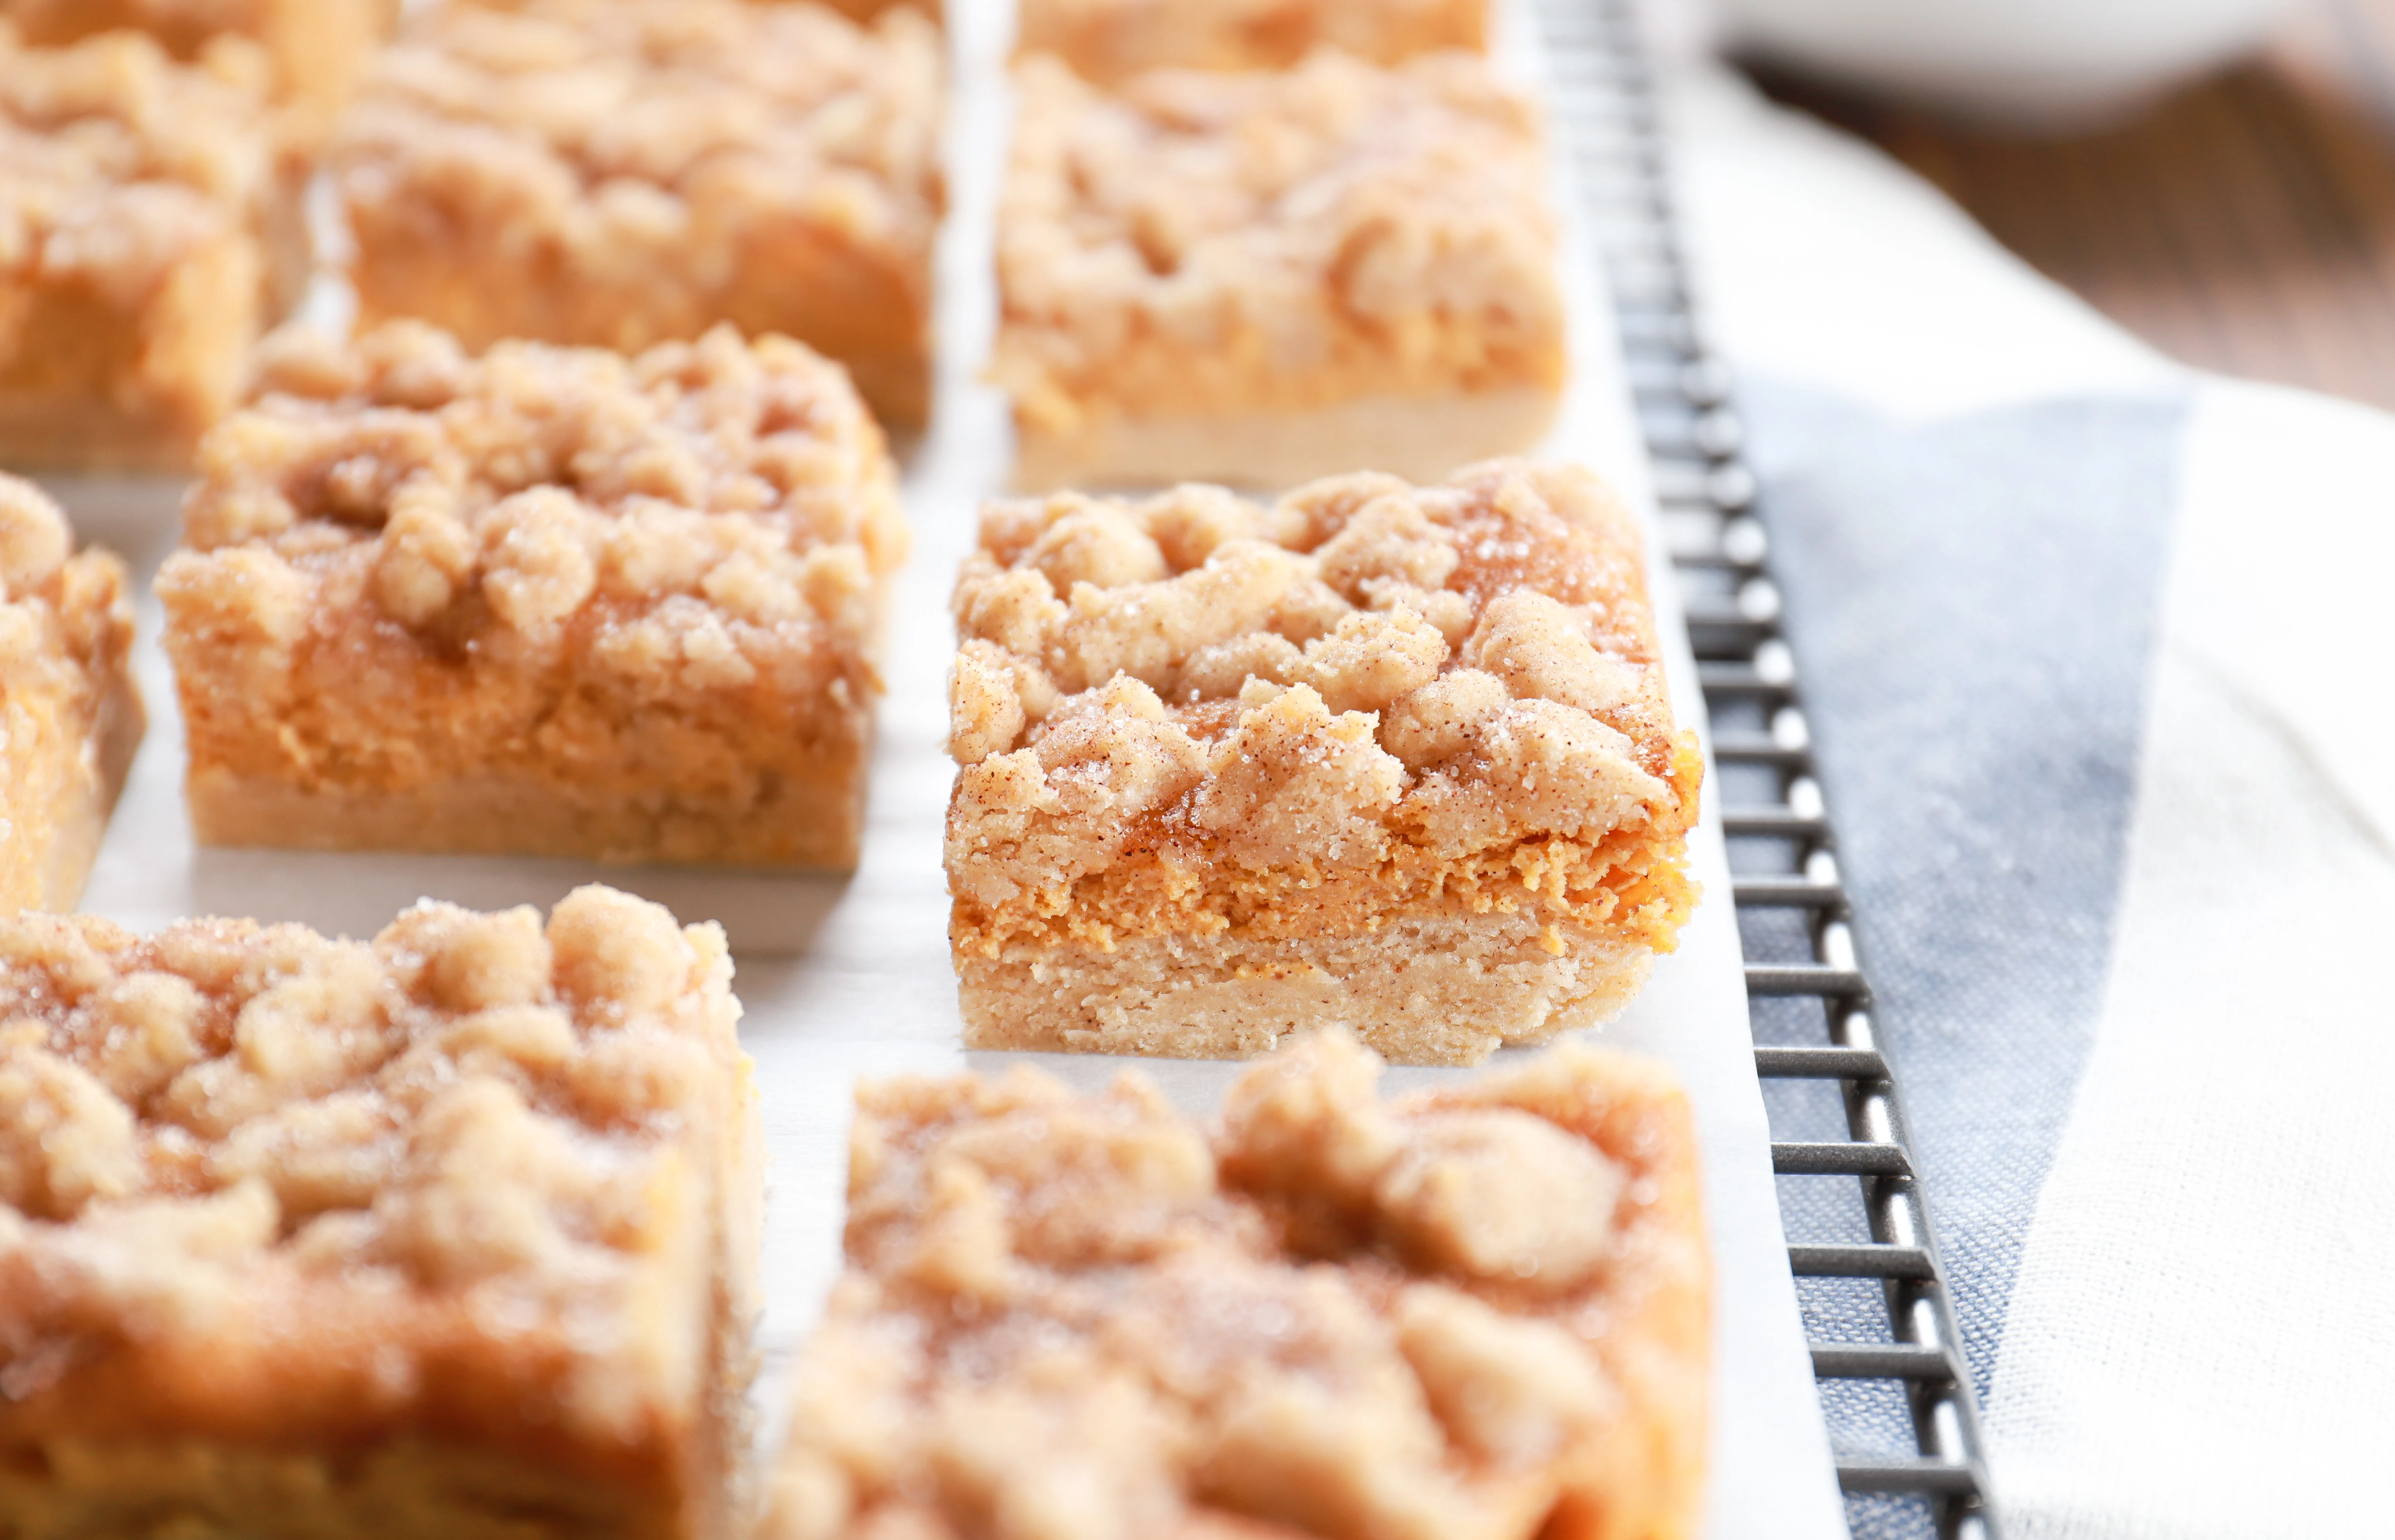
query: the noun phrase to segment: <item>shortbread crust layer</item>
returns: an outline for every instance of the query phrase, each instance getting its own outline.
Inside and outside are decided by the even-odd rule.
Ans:
[[[244,921],[189,921],[145,939],[92,918],[0,920],[9,1027],[0,1039],[0,1511],[29,1535],[289,1539],[558,1536],[714,1540],[736,1521],[761,1194],[761,1141],[721,933],[605,888],[585,888],[553,911],[479,915],[426,902],[364,944]]]
[[[1696,1532],[1706,1421],[1710,1289],[1694,1143],[1685,1100],[1659,1066],[1573,1046],[1448,1092],[1379,1100],[1373,1059],[1334,1033],[1308,1039],[1242,1076],[1210,1131],[1176,1110],[1138,1073],[1080,1096],[1030,1069],[990,1079],[903,1080],[862,1086],[851,1152],[846,1268],[801,1362],[790,1441],[774,1479],[762,1540],[978,1533],[995,1512],[1013,1540],[1073,1540],[1091,1534],[1250,1540],[1683,1540]]]
[[[1559,406],[1556,394],[1542,388],[1413,398],[1382,397],[1294,411],[1131,418],[1114,416],[1089,419],[1064,432],[1029,426],[1018,429],[1014,480],[1019,490],[1137,488],[1195,481],[1269,492],[1290,489],[1341,467],[1368,465],[1413,481],[1435,481],[1459,467],[1531,448],[1544,439]]]
[[[30,482],[0,474],[0,915],[24,909],[71,910],[78,900],[144,731],[145,712],[130,669],[133,616],[124,563],[105,550],[72,551],[72,533],[57,506]]]
[[[1428,487],[1373,473],[1317,481],[1267,507],[1198,485],[1137,501],[1065,494],[991,505],[956,593],[961,645],[952,681],[951,751],[960,767],[947,822],[952,945],[970,1035],[979,1045],[1190,1055],[1257,1052],[1301,1028],[1341,1023],[1402,1061],[1474,1062],[1502,1043],[1539,1042],[1618,1011],[1692,909],[1684,836],[1696,819],[1702,757],[1671,717],[1634,518],[1594,478],[1574,467],[1498,460]]]
[[[1597,1024],[1617,1013],[1644,986],[1655,954],[1642,942],[1556,926],[1534,915],[1400,916],[1370,932],[1260,942],[1225,936],[1171,935],[1118,941],[1109,951],[1089,946],[1007,946],[995,958],[961,955],[957,966],[969,1047],[1188,1058],[1253,1058],[1307,1032],[1367,1021],[1373,1044],[1389,1058],[1406,1063],[1475,1063],[1507,1043],[1542,1043],[1568,1030]]]
[[[159,578],[191,749],[187,790],[199,836],[207,842],[573,855],[594,859],[845,867],[856,860],[885,590],[906,545],[887,444],[839,367],[787,338],[745,343],[727,329],[629,359],[601,351],[510,343],[477,360],[430,328],[400,324],[343,347],[295,333],[267,352],[258,400],[209,437],[179,551]]]
[[[295,787],[286,782],[196,770],[187,779],[186,798],[196,838],[206,845],[331,850],[400,849],[681,863],[842,869],[854,866],[861,844],[869,736],[861,736],[806,766],[785,758],[771,775],[739,794],[735,811],[726,793],[654,786],[566,785],[552,775],[482,775],[432,780],[404,788]]]

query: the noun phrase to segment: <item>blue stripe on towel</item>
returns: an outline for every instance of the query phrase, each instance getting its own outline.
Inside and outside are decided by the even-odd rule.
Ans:
[[[2143,702],[2186,403],[2182,398],[2056,402],[1925,426],[1892,424],[1818,395],[1756,384],[1744,400],[1797,661],[1886,1042],[1899,1067],[1965,1333],[1985,1393],[2025,1232],[2071,1100],[2100,1001],[2134,788]],[[1825,1180],[1782,1178],[1783,1202],[1827,1202]]]

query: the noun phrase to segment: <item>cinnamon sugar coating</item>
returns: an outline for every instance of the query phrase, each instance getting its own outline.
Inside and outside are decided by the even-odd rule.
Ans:
[[[721,1533],[754,1296],[759,1189],[755,1113],[721,934],[604,888],[584,888],[544,920],[531,908],[483,915],[426,901],[366,944],[242,920],[189,921],[146,939],[91,917],[0,920],[0,1508],[36,1534],[147,1533],[174,1522],[205,1533],[490,1534],[537,1513],[561,1535],[636,1533],[694,1540]],[[383,1489],[395,1470],[424,1479],[411,1493]]]
[[[147,35],[119,32],[60,49],[24,46],[14,26],[0,16],[0,462],[20,468],[181,468],[201,431],[233,402],[245,352],[276,307],[295,293],[306,264],[298,215],[299,168],[279,142],[264,96],[264,56],[240,39],[224,39],[193,66],[175,63]]]
[[[430,327],[402,322],[342,346],[303,332],[281,335],[261,353],[256,401],[209,436],[185,514],[186,543],[158,580],[191,745],[190,795],[204,840],[504,850],[622,859],[845,865],[854,861],[885,582],[906,550],[893,467],[880,433],[837,366],[786,338],[745,343],[727,328],[628,359],[600,350],[505,343],[478,360]]]
[[[969,1031],[986,1046],[1104,1047],[1142,986],[1125,982],[1113,1002],[1090,995],[1046,1020],[1005,979],[1074,967],[1156,937],[1208,942],[1214,970],[1306,971],[1304,942],[1372,934],[1401,916],[1536,923],[1506,944],[1560,959],[1587,947],[1623,967],[1670,945],[1696,896],[1683,868],[1701,769],[1694,737],[1673,725],[1633,518],[1593,476],[1571,467],[1492,461],[1431,488],[1368,473],[1317,482],[1270,506],[1193,486],[1138,502],[1068,494],[991,506],[955,595],[962,642],[952,683],[952,751],[960,767],[949,813],[946,859]],[[1394,1057],[1470,1060],[1503,1041],[1543,1040],[1600,1003],[1608,1015],[1627,995],[1590,977],[1433,1042],[1397,1022],[1325,1007]],[[1145,1032],[1140,1051],[1226,1051],[1219,1036],[1181,1045]],[[1282,1011],[1250,1052],[1301,1023]]]
[[[1020,114],[999,214],[999,254],[1002,315],[991,372],[1012,396],[1025,456],[1074,460],[1123,425],[1318,412],[1364,400],[1554,395],[1565,376],[1564,309],[1556,277],[1557,242],[1536,112],[1482,58],[1448,52],[1384,70],[1326,49],[1282,74],[1156,71],[1100,92],[1051,58],[1031,57],[1018,70]],[[1528,441],[1483,446],[1481,456],[1528,447]]]
[[[1088,79],[1109,83],[1149,69],[1177,67],[1238,72],[1289,69],[1325,46],[1372,62],[1388,65],[1439,49],[1481,49],[1488,39],[1488,0],[1027,0],[1019,9],[1019,45],[1025,51],[1053,53]]]
[[[134,621],[124,563],[105,550],[74,551],[72,533],[57,506],[32,482],[0,474],[0,913],[74,906],[146,723],[129,664]]]
[[[901,1080],[863,1087],[852,1142],[846,1270],[801,1366],[794,1423],[761,1540],[999,1533],[1020,1540],[1321,1536],[1350,1540],[1657,1540],[1693,1533],[1703,1444],[1710,1283],[1688,1113],[1668,1074],[1645,1062],[1573,1046],[1457,1090],[1380,1101],[1376,1061],[1343,1034],[1323,1034],[1247,1072],[1211,1132],[1180,1114],[1138,1073],[1081,1097],[1025,1068],[999,1079]]]
[[[941,212],[941,38],[921,14],[902,7],[863,26],[825,7],[718,0],[527,0],[508,7],[452,4],[411,19],[399,45],[384,53],[332,150],[333,171],[362,250],[353,276],[368,320],[412,315],[445,327],[477,349],[513,337],[637,349],[728,322],[750,334],[788,334],[847,364],[874,408],[894,425],[919,425],[928,411],[932,251]]]

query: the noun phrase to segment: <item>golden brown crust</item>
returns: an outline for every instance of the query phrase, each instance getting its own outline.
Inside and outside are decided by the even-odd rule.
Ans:
[[[511,337],[636,349],[729,322],[750,334],[787,333],[848,364],[868,400],[894,427],[920,424],[928,412],[932,252],[944,197],[940,168],[941,44],[937,31],[913,9],[892,10],[866,28],[817,5],[744,5],[737,0],[534,0],[510,9],[449,5],[417,20],[377,63],[364,99],[343,125],[331,161],[363,254],[353,274],[366,318],[423,317],[480,348]]]
[[[509,343],[474,360],[439,332],[400,323],[343,348],[301,333],[280,337],[262,358],[256,401],[210,435],[186,513],[186,543],[159,577],[192,754],[191,788],[203,838],[583,854],[609,859],[852,865],[877,676],[873,662],[888,576],[905,555],[894,470],[880,433],[836,365],[786,338],[745,344],[726,328],[638,356]],[[280,786],[297,818],[278,826],[271,791]]]
[[[1223,933],[1112,938],[1108,943],[1007,944],[991,955],[962,952],[956,959],[965,1044],[972,1048],[1221,1059],[1256,1057],[1317,1029],[1354,1029],[1391,1060],[1409,1064],[1473,1064],[1507,1044],[1537,1044],[1615,1016],[1647,981],[1655,954],[1641,941],[1561,928],[1536,915],[1493,913],[1384,915],[1372,928],[1257,939]]]
[[[79,896],[146,724],[129,664],[134,618],[124,564],[103,549],[73,552],[73,535],[56,505],[30,482],[0,474],[0,915],[25,909],[72,909]]]
[[[791,1441],[775,1479],[765,1540],[980,1533],[995,1515],[1017,1540],[1113,1534],[1420,1540],[1678,1540],[1693,1532],[1704,1437],[1711,1291],[1693,1136],[1685,1104],[1666,1072],[1634,1060],[1570,1047],[1462,1090],[1379,1101],[1376,1062],[1347,1036],[1324,1033],[1247,1073],[1210,1139],[1134,1073],[1103,1094],[1078,1096],[1029,1069],[999,1080],[895,1081],[862,1088],[851,1157],[848,1267],[801,1367]]]
[[[952,682],[952,749],[961,767],[947,821],[953,942],[959,957],[1029,959],[1040,946],[1107,950],[1133,937],[1211,937],[1253,943],[1258,968],[1287,941],[1364,936],[1399,915],[1530,915],[1550,954],[1623,941],[1667,951],[1695,896],[1683,867],[1701,770],[1694,740],[1673,724],[1632,517],[1594,477],[1573,467],[1493,461],[1429,489],[1370,474],[1319,481],[1267,507],[1198,486],[1135,502],[1067,495],[992,505],[956,591],[962,646]]]
[[[746,1325],[754,1310],[755,1116],[721,934],[605,888],[585,888],[543,920],[530,908],[484,916],[426,902],[367,945],[243,921],[191,921],[145,940],[93,918],[0,920],[0,1491],[9,1512],[55,1520],[51,1533],[104,1533],[180,1516],[207,1533],[283,1533],[271,1487],[249,1493],[258,1510],[222,1511],[219,1468],[310,1455],[333,1467],[332,1504],[356,1472],[415,1449],[515,1472],[533,1490],[589,1488],[676,1538],[718,1533]],[[495,1520],[471,1489],[443,1494],[452,1520]],[[112,1493],[83,1479],[114,1461],[139,1471]],[[362,1505],[356,1533],[384,1533]]]
[[[1555,274],[1556,239],[1535,110],[1476,56],[1442,53],[1386,71],[1327,50],[1285,74],[1152,72],[1102,94],[1050,58],[1029,58],[1017,72],[1021,111],[999,215],[999,257],[1002,312],[992,373],[1013,399],[1019,435],[1069,440],[1107,420],[1203,418],[1319,409],[1367,397],[1461,397],[1526,388],[1555,392],[1565,375],[1563,308]]]
[[[263,56],[235,38],[211,49],[202,65],[177,65],[142,33],[116,33],[58,50],[22,47],[13,27],[0,19],[0,460],[16,467],[170,469],[185,467],[200,432],[233,402],[245,352],[275,305],[295,293],[305,256],[295,238],[300,169],[280,143],[262,94]]]
[[[1377,64],[1396,64],[1429,51],[1484,48],[1489,26],[1488,0],[1026,0],[1019,8],[1018,41],[1024,51],[1055,54],[1086,78],[1105,84],[1158,67],[1237,72],[1283,70],[1296,65],[1318,46],[1329,46]]]

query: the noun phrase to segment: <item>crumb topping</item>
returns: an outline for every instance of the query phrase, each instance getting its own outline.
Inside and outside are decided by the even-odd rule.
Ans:
[[[1563,1476],[1547,1463],[1621,1425],[1634,1391],[1613,1361],[1652,1295],[1703,1285],[1682,1112],[1657,1070],[1573,1047],[1445,1098],[1377,1099],[1378,1060],[1343,1033],[1313,1037],[1241,1077],[1211,1139],[1134,1072],[1100,1095],[1078,1096],[1030,1069],[997,1080],[894,1081],[862,1088],[852,1146],[846,1272],[801,1372],[792,1452],[778,1479],[773,1540],[907,1528],[969,1533],[989,1524],[1021,1540],[1179,1532],[1210,1509],[1321,1536],[1529,1535],[1557,1499]]]
[[[1501,460],[1428,488],[1370,473],[1318,481],[1268,507],[1194,485],[1138,502],[1066,494],[990,506],[955,595],[962,644],[952,679],[952,753],[961,767],[948,819],[948,868],[960,941],[988,947],[1016,934],[1078,938],[1322,923],[1341,902],[1548,905],[1581,922],[1674,927],[1687,900],[1677,842],[1694,819],[1699,765],[1692,737],[1674,729],[1632,517],[1594,477],[1577,468]]]
[[[106,550],[73,551],[72,533],[57,505],[33,482],[0,473],[0,699],[5,699],[9,740],[33,733],[27,703],[37,696],[80,700],[87,712],[96,710],[99,678],[121,677],[132,638],[132,615],[124,564]]]
[[[361,565],[371,601],[391,621],[423,633],[477,624],[531,635],[554,630],[589,605],[624,612],[631,648],[677,607],[712,612],[695,619],[766,629],[804,617],[848,637],[863,634],[870,586],[904,557],[893,469],[880,434],[837,366],[786,338],[745,344],[729,327],[627,359],[603,350],[507,343],[476,359],[431,327],[398,322],[346,346],[311,330],[278,333],[261,351],[250,406],[218,428],[202,446],[202,480],[185,507],[186,543],[197,553],[242,550],[299,571]],[[262,626],[274,629],[271,578],[249,587]]]
[[[992,369],[1027,422],[1066,432],[1108,405],[1258,410],[1352,396],[1555,385],[1562,378],[1563,307],[1555,274],[1556,241],[1536,112],[1477,56],[1449,52],[1383,70],[1326,49],[1287,73],[1147,72],[1103,94],[1049,58],[1028,59],[1017,72],[1021,110],[1000,213],[999,248],[1003,319]]]
[[[144,33],[114,32],[60,49],[24,46],[13,23],[0,17],[0,283],[85,287],[118,309],[137,309],[188,255],[234,231],[260,230],[278,176],[277,153],[263,115],[264,57],[242,39],[223,39],[194,67],[178,66]]]
[[[697,1119],[734,1116],[732,967],[716,927],[680,928],[660,907],[596,886],[574,892],[545,923],[530,907],[484,915],[426,900],[367,944],[246,921],[189,921],[145,939],[90,916],[0,919],[0,1273],[7,1279],[0,1373],[13,1400],[38,1390],[44,1360],[28,1333],[166,1335],[311,1280],[364,1292],[455,1296],[496,1318],[543,1320],[571,1310],[591,1353],[616,1346],[590,1336],[604,1302],[629,1300],[687,1193]]]
[[[742,243],[794,222],[845,242],[911,256],[929,250],[943,203],[939,151],[941,55],[937,28],[905,7],[861,26],[826,6],[751,5],[729,0],[525,0],[513,6],[449,4],[417,16],[378,60],[331,154],[336,176],[353,217],[365,226],[443,217],[467,227],[498,223],[514,247],[542,251],[559,284],[637,281],[644,303],[675,313],[718,310],[697,300],[731,282]]]

